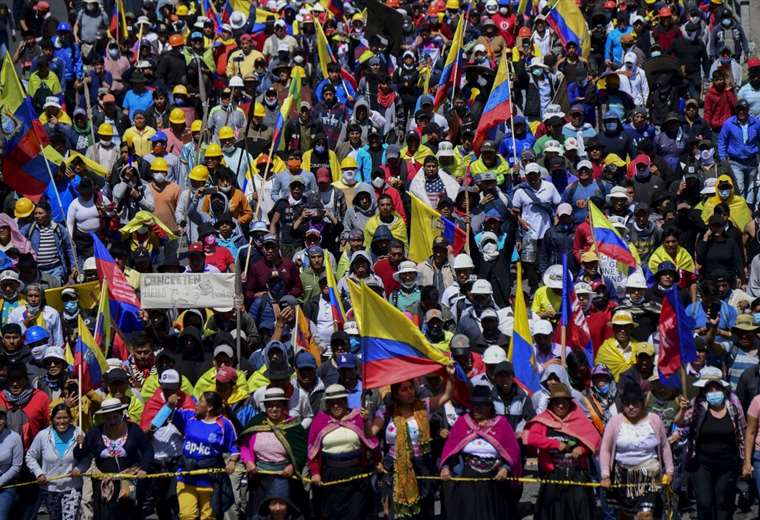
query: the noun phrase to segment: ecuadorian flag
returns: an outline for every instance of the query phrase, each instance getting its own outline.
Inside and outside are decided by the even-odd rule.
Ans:
[[[527,308],[522,285],[522,269],[521,262],[517,261],[516,278],[517,282],[514,306],[514,329],[509,354],[509,358],[513,365],[516,381],[529,395],[541,389],[540,378],[535,361],[532,336],[529,325]]]
[[[460,16],[444,66],[435,95],[434,102],[434,108],[437,109],[443,102],[447,94],[451,84],[456,84],[460,71],[458,66],[460,61],[463,44],[464,28],[469,11],[469,4]]]
[[[435,349],[416,326],[399,310],[364,284],[360,286],[349,281],[349,289],[357,324],[360,330],[363,366],[363,384],[366,389],[382,387],[422,376],[438,370],[443,366],[451,364],[451,360]]]
[[[509,65],[507,61],[507,53],[503,52],[501,57],[491,92],[483,111],[477,127],[473,144],[473,148],[478,152],[481,145],[490,130],[512,117],[512,107],[509,80]]]
[[[575,0],[558,0],[547,16],[546,20],[550,27],[555,31],[561,42],[564,49],[571,40],[576,43],[583,57],[587,58],[590,51],[590,35],[587,23]]]
[[[614,259],[618,262],[635,269],[637,265],[637,260],[636,256],[630,247],[609,221],[602,211],[589,200],[589,222],[596,247],[597,252]]]
[[[444,236],[452,247],[453,254],[458,254],[464,249],[468,238],[466,232],[450,220],[444,217],[437,211],[410,193],[411,203],[411,224],[410,247],[408,255],[409,259],[418,263],[427,260],[433,253],[432,247],[434,239],[439,236]]]
[[[325,269],[330,303],[334,326],[338,329],[342,329],[345,319],[345,312],[340,297],[338,293],[336,280],[333,272],[331,263],[327,257],[325,260]]]
[[[81,367],[81,374],[80,387],[83,393],[100,387],[102,383],[104,374],[108,371],[108,365],[101,349],[96,343],[91,333],[80,316],[78,319],[78,338],[74,347],[74,354],[73,373],[78,374]]]

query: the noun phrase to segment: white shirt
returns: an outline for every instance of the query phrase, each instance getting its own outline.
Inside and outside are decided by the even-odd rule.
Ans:
[[[44,326],[49,335],[49,346],[63,347],[64,343],[62,331],[62,326],[59,312],[53,308],[46,305],[40,310],[44,321]],[[11,311],[8,318],[8,323],[18,323],[22,330],[22,336],[26,330],[24,322],[24,316],[27,309],[27,305],[20,305]]]
[[[529,237],[535,240],[542,239],[546,232],[552,224],[552,218],[548,212],[541,209],[536,208],[531,198],[526,194],[524,189],[518,188],[515,193],[513,199],[513,206],[522,210],[522,218],[526,221],[529,226],[527,233]],[[540,201],[556,207],[561,201],[561,197],[552,183],[542,180],[539,189],[535,192],[536,198]]]
[[[639,465],[657,456],[659,442],[657,436],[648,420],[641,420],[635,425],[624,421],[621,425],[616,441],[616,449],[615,460],[620,463],[629,466],[634,466]]]

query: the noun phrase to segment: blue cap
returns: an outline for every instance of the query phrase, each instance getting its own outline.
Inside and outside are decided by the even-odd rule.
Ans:
[[[71,32],[71,27],[69,23],[65,22],[60,22],[57,27],[56,32]]]
[[[323,249],[319,246],[314,245],[308,248],[306,251],[308,255],[316,255],[323,254]]]
[[[345,368],[356,368],[356,358],[354,354],[350,353],[342,353],[337,357],[336,364],[338,369]]]
[[[269,233],[269,228],[265,222],[263,221],[256,221],[252,224],[250,232],[252,233],[254,232],[258,232]]]
[[[296,354],[295,359],[295,369],[310,368],[317,368],[316,358],[309,352],[304,350],[301,350]]]
[[[166,135],[163,131],[159,130],[148,140],[151,142],[164,141],[168,140]]]
[[[203,37],[204,37],[202,33],[198,31],[193,31],[190,36],[190,40],[197,39],[195,38],[203,39]]]

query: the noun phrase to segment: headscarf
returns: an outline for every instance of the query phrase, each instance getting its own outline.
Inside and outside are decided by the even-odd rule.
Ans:
[[[708,222],[709,218],[713,215],[715,207],[724,202],[729,206],[730,213],[729,217],[742,233],[746,226],[752,219],[752,214],[744,198],[734,192],[734,183],[729,175],[723,174],[718,177],[717,186],[724,182],[730,184],[731,188],[731,193],[725,201],[720,198],[717,187],[714,195],[705,201],[702,212],[702,218],[704,222]]]
[[[5,213],[0,213],[0,227],[7,226],[10,228],[11,235],[10,240],[10,244],[22,254],[31,253],[36,260],[36,252],[32,247],[28,240],[21,233],[15,220]]]

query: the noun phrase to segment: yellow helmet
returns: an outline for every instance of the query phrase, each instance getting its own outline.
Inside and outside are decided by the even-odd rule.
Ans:
[[[222,150],[220,145],[216,143],[210,143],[207,148],[205,153],[205,157],[209,158],[219,157],[223,156]]]
[[[190,172],[188,176],[190,180],[197,181],[202,181],[204,182],[208,180],[209,175],[209,171],[205,165],[198,165],[193,167]]]
[[[235,137],[234,130],[230,127],[229,126],[225,126],[220,129],[219,134],[219,140],[234,139]]]
[[[446,3],[446,9],[449,10],[459,10],[460,8],[460,4],[459,0],[447,0]]]
[[[187,6],[185,5],[179,5],[176,10],[176,15],[179,16],[186,16],[189,14],[189,10]]]
[[[352,156],[348,156],[343,159],[343,160],[340,165],[340,166],[342,170],[353,170],[357,169],[358,166],[356,161]]]
[[[256,102],[254,107],[254,111],[253,116],[256,117],[265,117],[266,114],[264,105],[260,103]]]
[[[97,134],[103,136],[113,137],[114,133],[112,125],[104,122],[105,123],[100,124],[98,128]]]
[[[352,16],[351,21],[359,21],[364,22],[364,20],[363,16],[361,12],[357,12]]]
[[[35,207],[34,203],[28,198],[22,197],[17,200],[15,204],[15,208],[14,213],[16,218],[24,218],[29,216],[33,211]]]
[[[179,84],[173,88],[172,93],[174,95],[180,94],[183,95],[188,95],[188,91],[185,85]]]
[[[151,163],[150,167],[151,171],[164,172],[168,172],[168,165],[166,161],[163,157],[156,157]]]
[[[169,119],[170,123],[177,124],[186,124],[185,112],[180,108],[175,108],[171,110]]]
[[[199,119],[195,119],[191,124],[191,132],[200,132],[202,129],[202,121]]]

